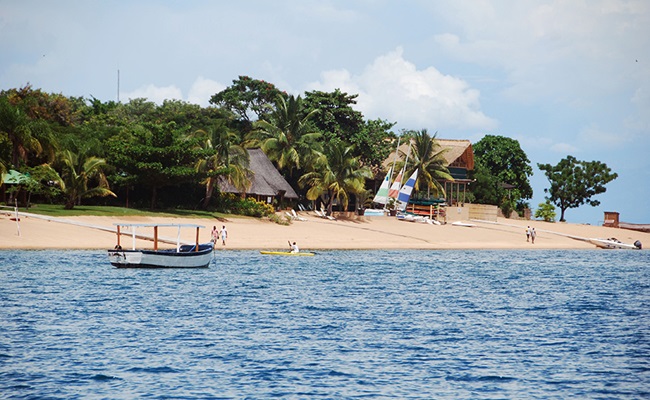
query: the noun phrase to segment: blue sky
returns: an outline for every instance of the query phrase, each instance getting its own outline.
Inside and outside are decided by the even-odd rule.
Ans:
[[[568,222],[602,224],[604,211],[619,211],[624,222],[650,223],[650,160],[650,1],[577,0],[565,1],[384,1],[380,0],[336,1],[55,1],[0,1],[0,89],[20,87],[29,82],[33,87],[70,96],[93,96],[104,101],[117,99],[117,74],[120,70],[120,100],[142,97],[158,102],[171,97],[207,106],[210,96],[226,87],[241,74],[265,80],[290,93],[301,94],[309,90],[340,90],[359,95],[357,107],[368,119],[381,118],[397,123],[396,129],[427,129],[442,138],[479,140],[486,134],[501,135],[518,140],[534,166],[532,207],[543,201],[548,182],[536,163],[555,163],[570,154],[581,160],[604,162],[620,175],[598,199],[602,205],[567,210]]]

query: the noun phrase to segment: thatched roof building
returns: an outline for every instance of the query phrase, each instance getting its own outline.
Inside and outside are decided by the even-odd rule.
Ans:
[[[298,197],[295,191],[283,177],[261,149],[258,148],[254,149],[248,149],[250,160],[249,168],[252,172],[251,184],[245,195],[254,197],[258,200],[267,201],[269,197],[276,197],[290,199],[297,199]],[[233,185],[224,179],[220,179],[218,184],[220,192],[229,193],[241,193]]]

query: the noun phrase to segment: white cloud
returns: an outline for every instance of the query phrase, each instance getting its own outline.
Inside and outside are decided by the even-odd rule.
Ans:
[[[210,106],[209,101],[212,96],[226,88],[225,84],[199,76],[194,82],[188,92],[186,99],[181,89],[174,85],[159,87],[153,84],[149,84],[141,87],[130,92],[124,92],[120,94],[120,99],[129,99],[144,98],[158,104],[162,104],[164,100],[181,100],[189,103],[198,104],[204,107]]]
[[[187,101],[194,104],[198,104],[204,107],[210,106],[209,101],[212,96],[213,95],[225,89],[226,85],[220,83],[203,77],[199,76],[192,85],[188,94]]]
[[[433,131],[449,128],[490,130],[497,126],[498,122],[482,113],[479,100],[480,93],[463,80],[449,75],[445,75],[432,66],[419,71],[414,64],[404,59],[401,47],[377,58],[372,64],[368,65],[360,75],[353,76],[346,69],[325,71],[321,75],[321,81],[309,83],[307,90],[318,90],[331,91],[337,88],[351,94],[359,94],[357,108],[368,118],[381,118],[398,123],[399,128],[414,129],[426,128]]]

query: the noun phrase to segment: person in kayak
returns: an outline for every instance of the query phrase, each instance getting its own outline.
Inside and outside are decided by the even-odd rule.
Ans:
[[[291,253],[297,253],[299,252],[299,248],[295,241],[294,241],[292,245],[291,241],[288,241],[291,251]]]

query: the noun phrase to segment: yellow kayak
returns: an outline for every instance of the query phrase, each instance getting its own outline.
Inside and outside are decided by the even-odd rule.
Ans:
[[[306,252],[302,252],[294,253],[287,251],[260,251],[261,254],[272,255],[294,256],[314,256],[315,254],[316,253]]]

